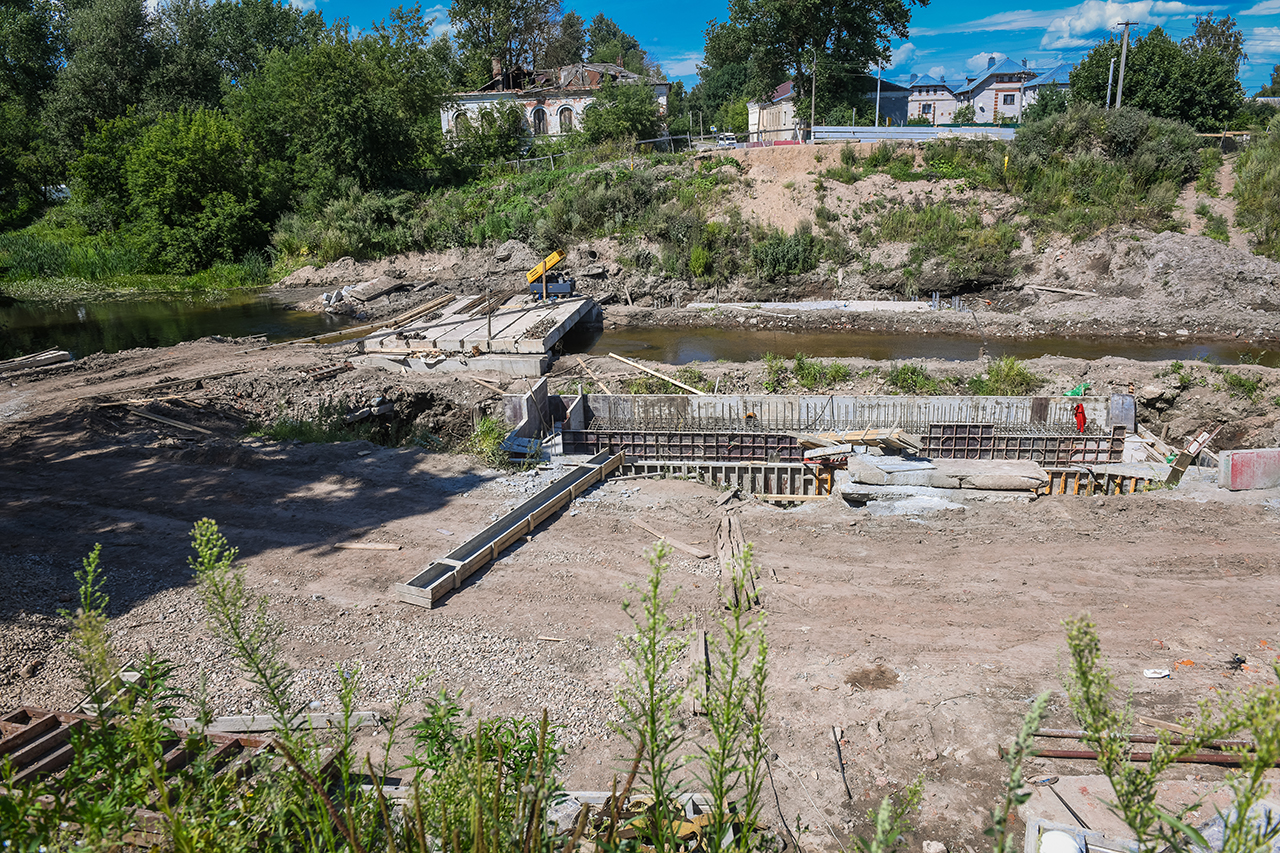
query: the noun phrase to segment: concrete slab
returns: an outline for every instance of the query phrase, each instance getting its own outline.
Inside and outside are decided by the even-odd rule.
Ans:
[[[938,477],[958,480],[960,488],[990,490],[1033,490],[1048,484],[1049,476],[1037,463],[1029,461],[1000,460],[935,459]]]
[[[1219,487],[1231,490],[1267,489],[1280,487],[1280,448],[1267,448],[1263,449],[1222,451],[1219,456]]]

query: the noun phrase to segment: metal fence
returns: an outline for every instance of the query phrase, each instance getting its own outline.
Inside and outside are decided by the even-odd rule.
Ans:
[[[536,170],[542,168],[553,169],[599,162],[598,148],[583,148],[563,152],[553,153],[539,157],[525,158],[501,162],[500,166],[511,169],[519,173]],[[620,157],[658,153],[675,153],[690,148],[692,143],[690,136],[682,135],[642,140],[637,140],[628,148],[621,149],[617,152]]]

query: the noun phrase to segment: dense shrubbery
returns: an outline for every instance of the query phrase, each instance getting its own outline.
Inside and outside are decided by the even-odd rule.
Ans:
[[[1280,115],[1271,120],[1266,132],[1255,137],[1242,153],[1236,165],[1237,180],[1234,192],[1237,199],[1237,220],[1242,227],[1252,232],[1257,252],[1280,261]]]

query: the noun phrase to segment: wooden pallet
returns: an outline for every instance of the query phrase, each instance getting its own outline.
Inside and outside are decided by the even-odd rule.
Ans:
[[[1152,479],[1137,476],[1098,472],[1087,469],[1075,469],[1045,468],[1046,473],[1051,477],[1049,483],[1036,491],[1039,495],[1119,495],[1146,492],[1152,485]]]

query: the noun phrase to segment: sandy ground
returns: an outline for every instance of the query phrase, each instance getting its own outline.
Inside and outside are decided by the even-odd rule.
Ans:
[[[619,717],[612,698],[621,674],[618,636],[631,630],[620,603],[645,575],[652,537],[631,523],[635,517],[684,542],[710,544],[722,513],[738,513],[759,562],[771,657],[768,729],[778,801],[769,796],[769,818],[804,824],[803,846],[834,851],[867,827],[866,810],[923,773],[926,793],[911,849],[939,840],[951,851],[983,849],[982,829],[1005,776],[996,748],[1009,742],[1031,698],[1051,691],[1051,726],[1074,728],[1062,691],[1065,617],[1088,613],[1098,622],[1106,658],[1137,712],[1173,720],[1218,693],[1266,683],[1280,640],[1280,493],[1228,493],[1204,483],[1124,498],[1054,497],[1019,503],[983,503],[920,517],[879,517],[834,501],[783,509],[748,500],[717,507],[718,492],[695,482],[643,480],[600,484],[432,611],[395,602],[388,590],[545,484],[555,471],[512,474],[487,469],[464,455],[365,444],[303,445],[243,437],[242,418],[330,393],[298,371],[342,358],[342,351],[294,347],[240,354],[230,345],[203,341],[168,349],[92,357],[72,366],[13,378],[1,385],[0,572],[10,590],[0,600],[0,709],[26,704],[66,709],[79,698],[58,612],[72,600],[74,570],[95,543],[102,543],[114,636],[125,658],[154,648],[180,664],[179,685],[194,690],[203,676],[214,711],[231,715],[262,707],[206,625],[187,565],[189,528],[201,517],[212,517],[239,552],[247,583],[285,624],[284,656],[297,669],[296,696],[316,710],[334,711],[339,670],[363,673],[359,706],[387,712],[401,695],[411,719],[437,689],[459,690],[477,714],[550,714],[569,749],[562,768],[568,788],[606,790],[630,756],[608,724]],[[680,590],[673,609],[700,628],[719,614],[713,561],[677,555],[668,577]],[[103,399],[152,397],[145,385],[243,368],[150,409],[213,431],[194,435],[96,404]],[[449,407],[465,412],[488,392],[457,378],[430,388],[435,407],[420,414],[450,423]],[[360,369],[331,381],[368,394],[389,392],[409,379]],[[1208,792],[1220,771],[1180,767],[1174,798]],[[1095,772],[1091,763],[1034,760],[1028,770],[1068,778]],[[846,796],[831,740],[832,725],[841,730],[851,800]],[[344,551],[331,546],[349,540],[400,544],[401,551]],[[685,711],[686,752],[706,733],[705,722]],[[1145,680],[1143,668],[1171,668],[1171,679]],[[1099,810],[1096,794],[1080,794],[1076,805]],[[1234,653],[1249,660],[1238,672],[1226,665]],[[375,746],[386,734],[374,731],[361,741]]]

